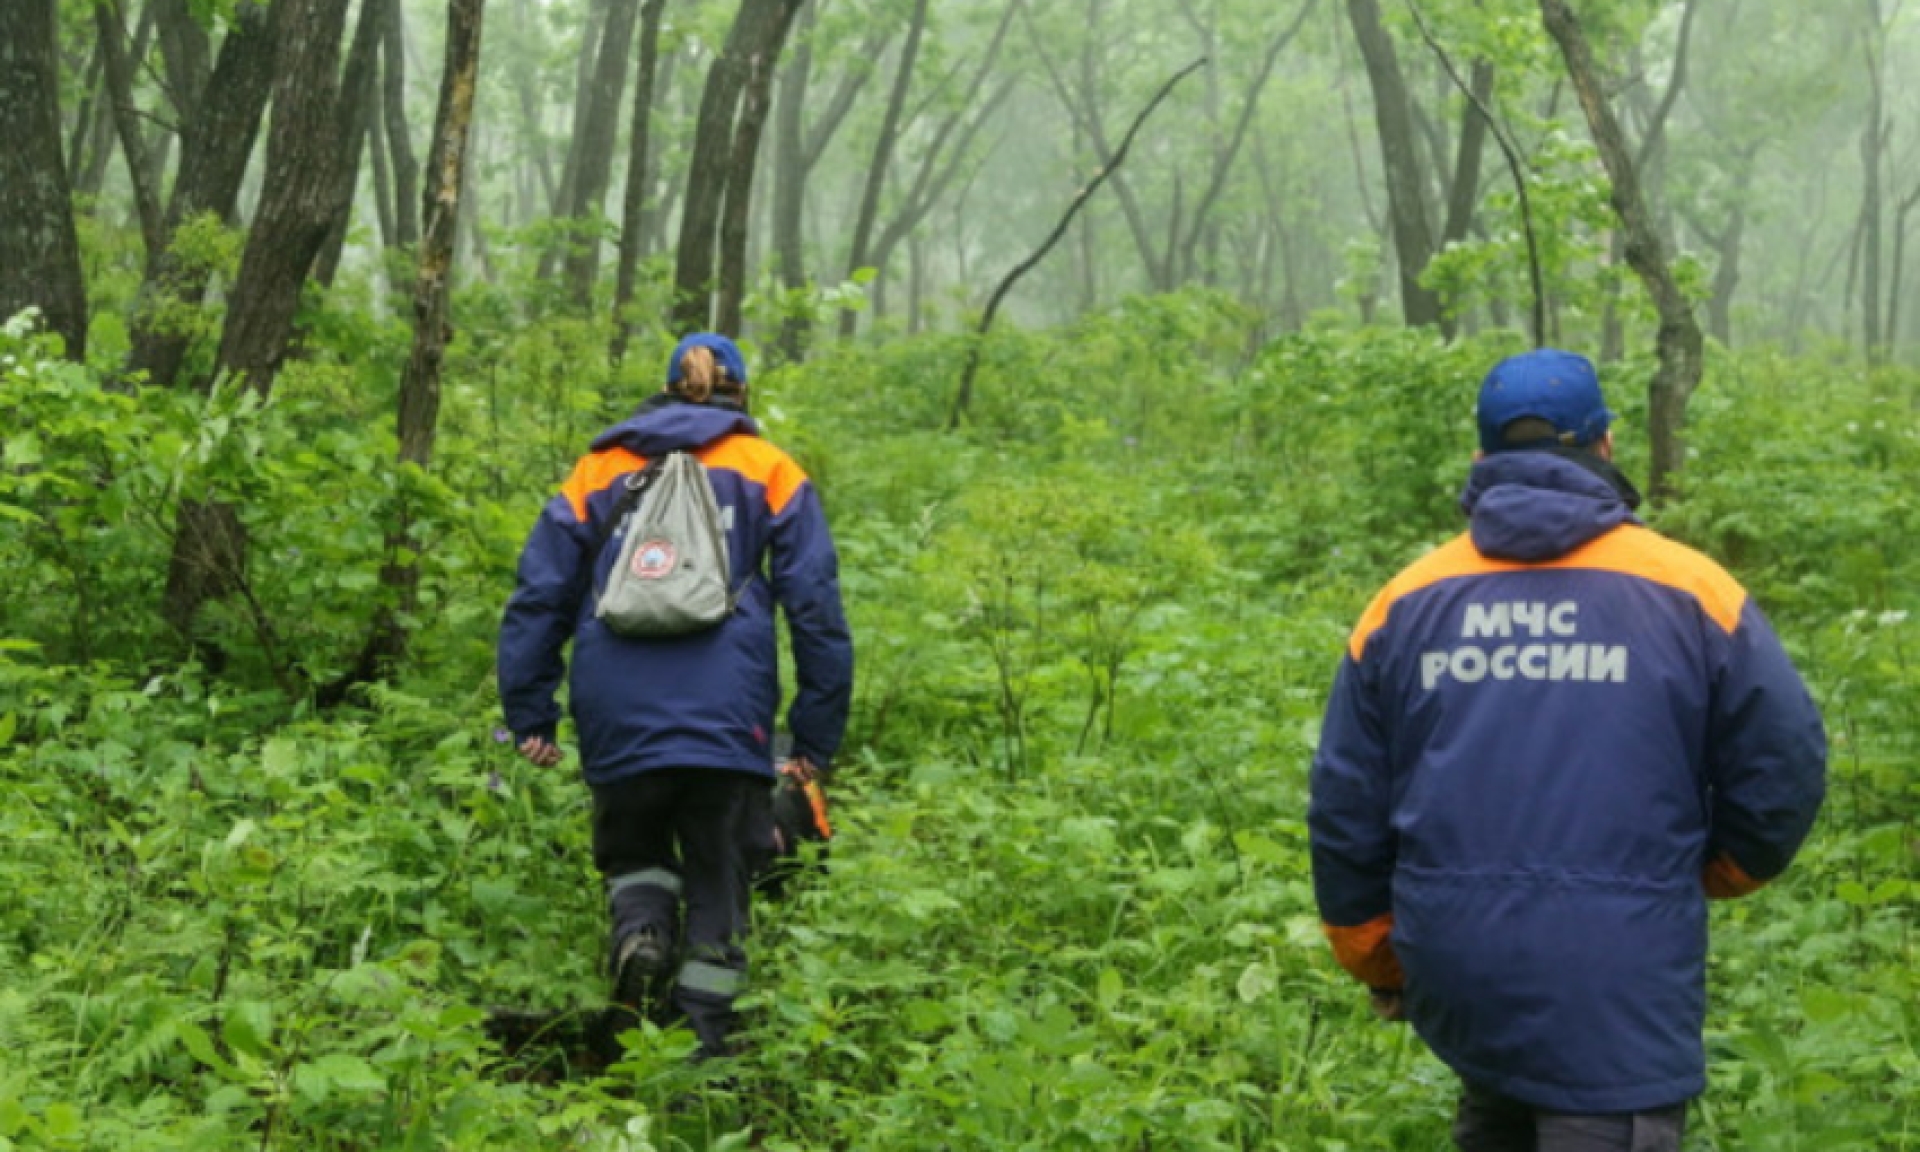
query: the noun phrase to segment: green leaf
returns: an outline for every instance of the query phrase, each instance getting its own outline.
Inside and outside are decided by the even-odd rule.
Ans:
[[[6,466],[14,468],[26,468],[38,465],[42,462],[43,450],[39,437],[31,432],[22,432],[8,438],[0,455]]]
[[[293,1072],[294,1085],[301,1093],[317,1102],[323,1102],[335,1093],[372,1093],[385,1091],[386,1081],[364,1057],[336,1052],[297,1065]]]
[[[1235,834],[1234,843],[1241,853],[1253,860],[1283,868],[1290,868],[1298,865],[1300,856],[1272,839],[1259,833],[1250,831],[1240,831]]]
[[[297,744],[291,739],[276,738],[267,741],[262,750],[262,768],[269,777],[282,778],[294,775],[298,768]]]

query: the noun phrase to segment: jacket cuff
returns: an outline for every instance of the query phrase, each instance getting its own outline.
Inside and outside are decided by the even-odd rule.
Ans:
[[[530,738],[539,738],[550,744],[557,744],[557,723],[548,723],[525,728],[514,728],[513,732],[516,747]]]
[[[1397,991],[1405,985],[1405,979],[1400,964],[1392,949],[1390,938],[1393,922],[1392,914],[1388,913],[1357,926],[1344,927],[1328,924],[1323,926],[1334,951],[1336,960],[1346,971],[1371,989],[1381,992]]]
[[[1765,885],[1766,881],[1755,879],[1739,866],[1729,853],[1722,851],[1701,872],[1701,883],[1707,897],[1714,900],[1734,899],[1750,895]]]

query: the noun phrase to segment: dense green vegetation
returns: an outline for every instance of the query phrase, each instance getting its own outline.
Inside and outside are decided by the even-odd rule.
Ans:
[[[603,335],[573,321],[507,320],[518,308],[477,288],[461,306],[481,323],[453,347],[434,472],[391,471],[390,395],[406,331],[334,298],[311,315],[309,347],[264,404],[246,392],[115,391],[17,324],[0,337],[0,408],[10,424],[0,485],[0,843],[0,1149],[274,1148],[1425,1149],[1442,1147],[1453,1079],[1405,1030],[1375,1023],[1322,944],[1306,875],[1303,787],[1322,700],[1347,627],[1380,580],[1455,527],[1477,377],[1514,339],[1322,325],[1260,345],[1251,315],[1204,291],[1135,299],[1055,332],[996,334],[969,429],[939,432],[966,344],[954,335],[839,347],[757,379],[756,410],[818,479],[837,532],[862,666],[853,733],[837,774],[833,868],[759,919],[750,1054],[718,1085],[694,1080],[683,1034],[636,1029],[618,1066],[593,1076],[553,1044],[507,1056],[484,1029],[494,1007],[591,1012],[602,999],[600,895],[586,850],[585,792],[568,770],[531,769],[494,738],[492,633],[523,531],[588,435],[649,391],[665,345],[638,345],[622,370],[598,368]],[[1690,470],[1656,524],[1725,558],[1761,598],[1816,689],[1835,743],[1833,796],[1801,864],[1769,892],[1715,912],[1711,1092],[1695,1112],[1690,1148],[1920,1149],[1920,991],[1913,937],[1920,868],[1914,764],[1920,753],[1920,378],[1756,351],[1716,357],[1693,408]],[[235,501],[255,543],[248,588],[208,609],[223,665],[186,660],[153,609],[177,504],[210,496]],[[393,503],[409,501],[425,573],[414,654],[402,673],[323,710],[312,691],[347,664],[365,626]],[[1646,363],[1607,368],[1634,473]]]

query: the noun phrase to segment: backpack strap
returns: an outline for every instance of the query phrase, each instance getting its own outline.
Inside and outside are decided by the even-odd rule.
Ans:
[[[675,453],[669,452],[656,456],[638,471],[628,474],[621,494],[597,533],[591,556],[597,558],[621,523],[637,508],[646,491],[659,476],[667,457]]]

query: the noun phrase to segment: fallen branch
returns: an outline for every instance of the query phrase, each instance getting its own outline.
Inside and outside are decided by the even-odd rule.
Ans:
[[[1203,56],[1168,79],[1133,121],[1112,158],[1076,195],[1050,234],[1034,252],[1007,273],[992,295],[976,331],[976,338],[969,350],[959,389],[955,397],[947,426],[948,430],[957,430],[969,407],[983,343],[1004,298],[1018,280],[1043,260],[1062,237],[1080,209],[1125,159],[1133,141],[1145,122],[1178,83],[1208,62]]]

